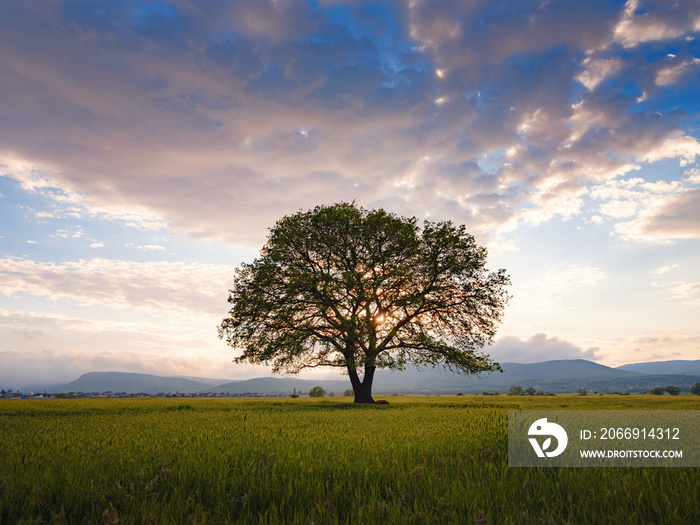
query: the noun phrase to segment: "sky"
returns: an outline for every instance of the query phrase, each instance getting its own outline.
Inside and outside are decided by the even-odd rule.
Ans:
[[[236,352],[217,337],[235,267],[256,257],[270,227],[285,214],[342,201],[423,219],[463,224],[489,252],[488,268],[505,268],[512,278],[511,300],[493,345],[484,350],[501,363],[584,358],[606,365],[700,357],[700,4],[697,0],[659,1],[470,0],[357,2],[329,0],[161,0],[10,0],[0,3],[0,386],[15,387],[38,381],[62,384],[94,370],[239,379],[270,374],[268,367],[232,364]]]

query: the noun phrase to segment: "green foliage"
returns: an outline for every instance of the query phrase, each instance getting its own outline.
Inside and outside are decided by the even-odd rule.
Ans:
[[[665,388],[666,392],[673,396],[679,396],[681,392],[681,388],[671,385]]]
[[[586,389],[581,387],[582,388],[578,388],[578,395],[584,396],[588,395],[588,393]]]
[[[555,394],[548,392],[544,392],[541,390],[537,390],[533,387],[528,387],[527,389],[523,389],[523,387],[518,385],[519,386],[511,386],[507,395],[512,396],[554,396]],[[585,395],[588,393],[581,394],[581,390],[586,390],[584,389],[579,389],[579,395]],[[493,395],[500,395],[496,391]],[[484,391],[484,395],[488,395],[488,393]]]
[[[57,393],[55,396],[56,399],[67,399],[67,397],[68,397],[66,393]]]
[[[511,386],[507,395],[514,396],[518,396],[523,395],[523,387],[521,386]]]
[[[353,396],[354,393],[352,389],[346,389],[343,394],[345,396]]]
[[[690,392],[694,395],[700,395],[700,383],[695,383],[691,388]]]
[[[309,392],[309,397],[316,398],[324,397],[326,393],[324,389],[323,388],[319,386],[314,386]]]
[[[663,395],[665,391],[662,387],[654,387],[650,390],[650,394],[655,395]]]
[[[400,217],[382,210],[366,210],[353,204],[341,203],[291,215],[279,220],[272,229],[258,259],[236,270],[229,299],[232,309],[219,328],[219,335],[232,347],[244,350],[236,362],[265,363],[272,365],[274,371],[295,373],[307,367],[328,366],[347,369],[358,401],[359,386],[369,387],[365,393],[371,399],[371,383],[375,368],[401,369],[409,363],[443,365],[467,373],[500,370],[500,366],[478,351],[492,341],[508,298],[505,288],[510,282],[504,270],[486,271],[486,249],[478,246],[463,226],[456,226],[449,222],[424,222],[422,229],[417,226],[417,219]],[[358,374],[365,372],[364,383],[360,383]]]
[[[389,409],[349,405],[346,399],[154,399],[45,401],[35,402],[0,401],[0,435],[9,436],[0,446],[0,523],[150,523],[309,524],[360,523],[369,525],[391,523],[475,524],[483,517],[482,523],[645,523],[672,524],[696,522],[700,512],[696,469],[509,468],[507,462],[507,414],[509,409],[699,409],[698,397],[607,396],[509,397],[437,396],[423,397],[395,396]]]

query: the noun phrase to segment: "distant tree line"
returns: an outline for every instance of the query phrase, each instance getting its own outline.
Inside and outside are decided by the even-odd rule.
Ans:
[[[553,396],[556,394],[549,392],[544,392],[541,390],[537,390],[533,387],[529,387],[525,389],[521,386],[511,386],[507,395],[514,396]]]
[[[665,392],[673,396],[678,396],[681,392],[681,387],[670,385],[664,388],[658,386],[654,387],[650,390],[650,394],[655,395],[664,395]],[[691,394],[700,395],[700,383],[696,383],[691,389]]]

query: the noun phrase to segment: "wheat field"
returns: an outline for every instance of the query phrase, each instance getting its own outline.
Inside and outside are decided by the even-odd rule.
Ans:
[[[699,471],[692,468],[509,468],[507,462],[507,413],[508,409],[699,409],[700,398],[660,396],[559,396],[555,397],[457,396],[412,397],[392,396],[388,406],[356,406],[344,398],[306,399],[172,399],[36,400],[0,401],[0,523],[155,524],[369,524],[378,523],[415,524],[637,523],[700,524]]]

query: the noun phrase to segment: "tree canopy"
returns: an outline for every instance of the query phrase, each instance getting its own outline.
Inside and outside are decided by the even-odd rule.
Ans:
[[[314,386],[309,392],[309,397],[324,397],[326,393],[326,392],[322,387],[318,386]]]
[[[670,385],[665,388],[665,391],[671,395],[672,396],[676,396],[680,395],[681,391],[681,388],[673,385]]]
[[[218,335],[243,354],[234,361],[270,364],[275,372],[296,373],[306,368],[324,366],[341,368],[349,374],[357,402],[373,402],[371,391],[375,368],[403,369],[407,364],[441,365],[466,373],[500,370],[500,365],[477,351],[492,341],[509,296],[504,288],[510,283],[504,269],[489,273],[485,268],[487,253],[462,226],[449,222],[424,222],[420,229],[415,218],[400,217],[382,210],[366,210],[353,204],[340,203],[286,216],[279,220],[270,231],[258,258],[237,268],[228,301],[233,307],[220,326]]]

